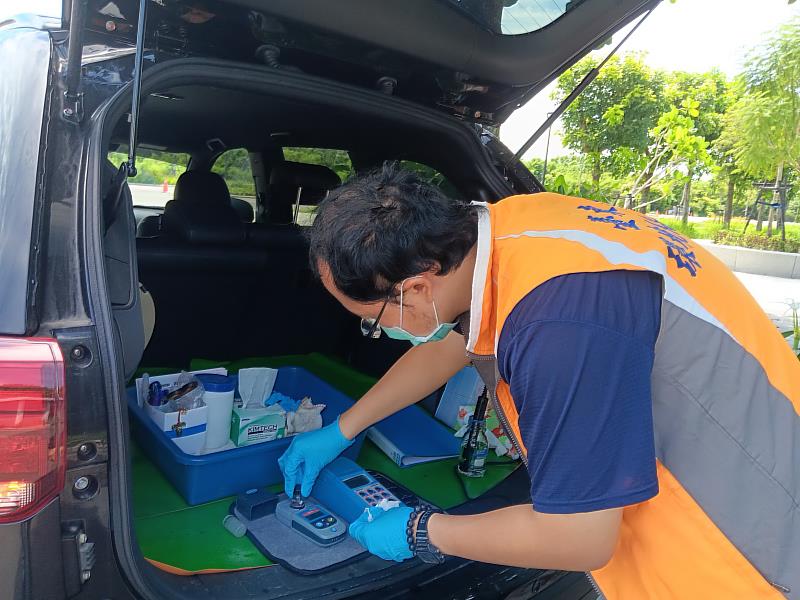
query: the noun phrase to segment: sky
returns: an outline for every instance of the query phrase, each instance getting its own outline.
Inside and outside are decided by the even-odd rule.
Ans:
[[[757,46],[774,30],[791,18],[800,16],[800,1],[790,6],[786,0],[676,0],[675,4],[663,1],[618,52],[634,51],[646,53],[645,62],[655,68],[703,73],[715,67],[732,77],[739,72],[748,49]],[[547,117],[556,104],[549,98],[555,85],[551,84],[512,115],[501,128],[500,138],[512,151],[516,151]],[[549,151],[550,157],[568,153],[561,144],[557,125],[553,127]],[[524,158],[545,157],[546,134],[525,154]],[[613,44],[618,43],[633,25],[629,25],[614,36]],[[605,56],[613,46],[605,46],[595,53],[600,57]]]
[[[738,73],[748,49],[756,46],[781,24],[794,17],[800,17],[800,2],[789,5],[787,0],[676,0],[673,4],[665,0],[623,46],[620,52],[632,51],[645,52],[645,62],[652,67],[670,70],[704,72],[716,67],[730,76]],[[515,152],[545,119],[556,105],[550,98],[553,88],[551,84],[511,116],[501,128],[501,140]],[[2,13],[29,12],[44,14],[60,14],[61,0],[1,0]],[[558,123],[553,129],[549,150],[550,157],[566,153],[560,141]],[[525,158],[545,156],[546,136],[545,134],[526,154]],[[622,39],[631,26],[615,34],[613,44]],[[605,46],[596,53],[602,57],[614,46]]]

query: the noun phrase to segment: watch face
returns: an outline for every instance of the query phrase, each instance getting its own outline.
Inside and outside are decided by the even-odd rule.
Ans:
[[[437,554],[427,549],[423,550],[417,550],[416,554],[423,562],[433,564],[439,564],[444,561],[438,557]]]
[[[423,551],[418,550],[417,555],[423,562],[428,563],[434,563],[438,562],[436,559],[435,555],[427,550],[421,550]]]

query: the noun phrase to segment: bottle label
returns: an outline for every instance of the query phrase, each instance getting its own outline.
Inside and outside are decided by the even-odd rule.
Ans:
[[[479,468],[484,466],[488,453],[488,449],[485,447],[478,449],[475,454],[473,464],[474,466]]]

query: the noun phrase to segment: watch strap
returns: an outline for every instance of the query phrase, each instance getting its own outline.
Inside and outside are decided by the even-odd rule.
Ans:
[[[412,550],[423,562],[435,564],[440,564],[444,562],[445,558],[441,551],[430,541],[428,533],[428,521],[433,514],[441,512],[427,507],[421,510],[419,519],[416,529],[416,533]]]

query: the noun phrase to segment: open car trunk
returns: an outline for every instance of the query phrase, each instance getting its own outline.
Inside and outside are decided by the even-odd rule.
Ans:
[[[108,188],[113,184],[110,169],[102,172],[94,201],[104,198],[102,240],[105,251],[105,284],[116,339],[110,351],[119,393],[113,407],[123,426],[111,430],[112,445],[120,450],[112,474],[120,492],[112,497],[115,547],[132,585],[142,597],[199,598],[315,598],[366,597],[380,589],[385,597],[445,597],[483,590],[498,598],[521,586],[531,593],[520,597],[582,597],[588,590],[584,581],[565,574],[483,565],[453,558],[440,566],[426,565],[415,559],[396,565],[371,556],[319,575],[303,576],[277,565],[213,574],[214,563],[190,560],[170,569],[171,555],[188,552],[183,535],[212,543],[227,535],[220,521],[231,498],[198,507],[188,507],[130,438],[122,390],[136,370],[174,370],[225,363],[259,356],[247,366],[289,364],[308,368],[323,377],[337,370],[332,384],[356,398],[408,348],[402,342],[363,339],[357,318],[345,311],[311,275],[302,226],[286,221],[285,202],[301,197],[296,180],[288,192],[277,174],[286,169],[285,147],[333,148],[346,151],[356,174],[391,160],[410,161],[463,198],[493,201],[516,191],[499,174],[476,128],[405,101],[296,73],[216,60],[184,59],[148,68],[143,79],[139,142],[144,146],[192,154],[189,171],[207,172],[217,156],[230,148],[248,149],[257,189],[254,210],[238,222],[215,218],[213,197],[211,190],[195,188],[196,198],[180,198],[181,210],[150,210],[135,219],[126,189],[121,203],[109,202]],[[100,174],[108,153],[126,142],[131,89],[127,86],[97,112],[94,152],[90,159]],[[500,484],[470,500],[466,495],[446,507],[452,512],[479,512],[529,500],[529,480],[523,468],[509,471]],[[147,348],[138,332],[140,308],[129,292],[140,281],[154,300],[155,328]],[[128,69],[130,57],[113,60],[95,73],[100,86],[110,69]],[[435,408],[436,395],[426,400],[429,409]],[[189,552],[205,552],[201,542]],[[217,568],[231,569],[230,560]]]
[[[586,584],[564,574],[505,568],[454,559],[435,567],[413,560],[393,565],[372,556],[311,578],[274,566],[221,573],[196,573],[196,568],[170,569],[170,552],[199,531],[222,530],[220,512],[204,519],[169,496],[180,498],[131,440],[124,391],[137,368],[174,370],[251,359],[250,365],[298,364],[325,378],[355,399],[407,349],[399,342],[363,339],[356,318],[339,306],[311,276],[300,214],[309,219],[314,204],[342,178],[328,168],[287,159],[291,148],[335,149],[347,155],[351,174],[363,173],[389,160],[401,160],[462,199],[493,201],[511,194],[539,191],[540,187],[484,127],[500,125],[514,109],[625,23],[657,4],[657,0],[557,1],[540,15],[532,2],[389,1],[329,3],[250,0],[145,2],[151,14],[147,27],[137,21],[139,1],[88,0],[73,5],[72,33],[85,32],[83,69],[69,68],[66,98],[73,118],[93,114],[87,185],[87,247],[106,259],[95,265],[90,285],[106,362],[109,419],[111,511],[115,551],[122,570],[137,594],[147,598],[225,598],[456,597],[501,597],[522,585],[521,597],[582,597],[590,592]],[[113,177],[106,158],[126,143],[192,156],[188,168],[197,182],[168,207],[133,210],[127,187],[110,194],[123,179]],[[478,512],[529,500],[529,479],[521,467],[480,495],[458,490],[445,507],[452,512]],[[234,203],[208,172],[227,149],[245,149],[256,189],[251,204]],[[148,346],[142,337],[141,281],[154,304],[155,328]],[[138,120],[130,83],[135,40],[144,63]],[[80,61],[80,45],[71,46],[70,64]],[[128,135],[131,124],[138,125],[138,135]],[[425,401],[434,410],[437,395]],[[204,571],[215,565],[201,561]]]

